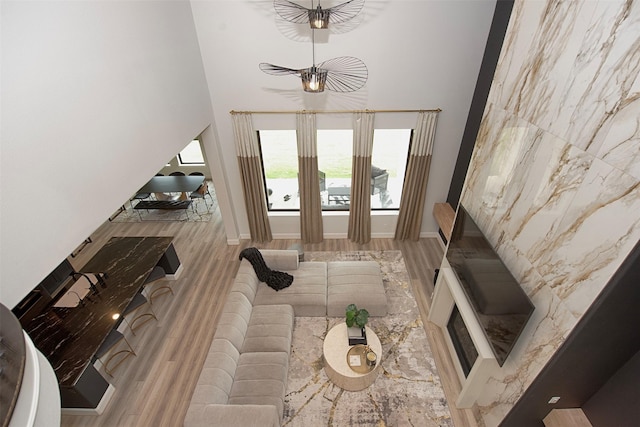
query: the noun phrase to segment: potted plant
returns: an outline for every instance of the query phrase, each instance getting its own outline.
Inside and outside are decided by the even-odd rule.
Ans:
[[[365,326],[369,318],[369,314],[367,310],[363,308],[359,310],[355,304],[349,304],[346,309],[346,322],[348,334],[349,345],[366,344],[366,335]]]

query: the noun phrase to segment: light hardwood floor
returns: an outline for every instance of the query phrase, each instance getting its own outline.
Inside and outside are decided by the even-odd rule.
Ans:
[[[181,426],[210,343],[223,302],[230,288],[239,264],[238,256],[241,250],[249,246],[264,248],[285,249],[298,240],[274,240],[267,244],[243,241],[237,246],[227,246],[221,219],[216,215],[211,222],[169,223],[152,222],[144,223],[105,223],[92,235],[93,243],[86,246],[72,262],[76,268],[83,266],[111,236],[175,236],[174,245],[183,265],[184,269],[178,280],[168,282],[176,295],[161,296],[154,300],[153,309],[159,320],[149,322],[139,329],[136,336],[125,334],[138,355],[125,360],[115,371],[112,382],[117,390],[102,416],[82,416],[62,415],[62,425],[71,427],[108,426],[126,427],[131,426]],[[439,351],[444,344],[440,330],[426,320],[433,287],[433,274],[442,257],[443,251],[437,239],[422,239],[418,241],[396,241],[392,239],[374,239],[368,244],[355,244],[346,239],[330,239],[321,243],[303,245],[306,251],[402,250],[413,288],[449,402],[457,396],[458,390],[453,369],[446,353]],[[474,415],[468,410],[451,410],[455,427],[475,427]]]

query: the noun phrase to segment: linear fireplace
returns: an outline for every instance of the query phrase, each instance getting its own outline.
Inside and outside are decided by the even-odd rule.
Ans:
[[[489,377],[504,364],[526,325],[535,308],[522,288],[511,274],[463,206],[459,205],[453,230],[436,282],[429,320],[441,327],[461,384],[461,390],[455,405],[460,408],[471,407],[480,395]]]
[[[474,363],[478,356],[478,353],[474,345],[471,336],[457,307],[458,306],[454,306],[447,324],[447,330],[453,346],[460,362],[465,377],[468,376]]]
[[[459,408],[471,408],[481,393],[488,379],[499,367],[498,363],[490,345],[469,301],[448,262],[444,258],[437,280],[429,315],[429,320],[442,328],[447,345],[462,388],[454,405]],[[455,329],[452,335],[449,329]]]
[[[445,257],[472,306],[475,314],[483,329],[500,366],[504,364],[506,360],[535,309],[535,307],[516,279],[507,268],[473,219],[461,204],[459,205],[453,229]]]

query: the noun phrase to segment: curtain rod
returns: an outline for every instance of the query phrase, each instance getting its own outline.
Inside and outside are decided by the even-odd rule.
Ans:
[[[386,109],[378,110],[368,110],[370,109],[362,110],[294,110],[272,111],[239,111],[231,110],[229,114],[289,114],[304,113],[327,114],[336,114],[359,113],[403,113],[426,112],[441,112],[440,107],[435,109],[415,109],[393,110]]]

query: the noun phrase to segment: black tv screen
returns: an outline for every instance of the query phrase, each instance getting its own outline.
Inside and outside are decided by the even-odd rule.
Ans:
[[[447,259],[459,281],[476,314],[477,318],[485,333],[500,366],[504,363],[533,312],[535,307],[519,284],[506,267],[477,225],[463,206],[460,203],[446,254]]]

